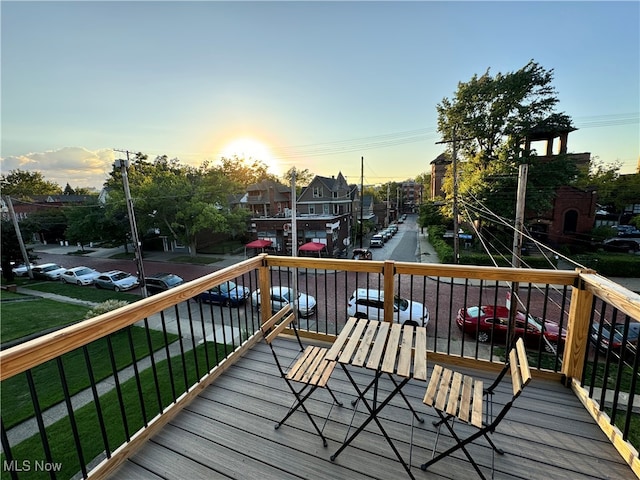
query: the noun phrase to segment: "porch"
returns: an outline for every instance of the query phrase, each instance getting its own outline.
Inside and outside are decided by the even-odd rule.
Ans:
[[[293,397],[280,377],[267,346],[259,342],[202,393],[108,478],[113,480],[206,478],[267,479],[399,479],[408,477],[376,426],[372,424],[333,463],[329,458],[344,438],[353,410],[349,400],[355,397],[353,388],[342,371],[336,368],[330,383],[345,406],[334,406],[324,431],[330,442],[325,449],[303,413],[297,413],[277,431],[273,425],[286,413]],[[616,479],[633,478],[633,473],[571,390],[554,381],[534,378],[494,435],[494,441],[507,452],[495,459],[495,478],[550,479]],[[399,396],[382,412],[385,427],[407,462],[411,453],[412,472],[417,479],[443,478],[464,479],[478,478],[462,453],[437,464],[425,473],[418,466],[430,457],[436,431],[431,422],[437,419],[434,411],[422,404],[426,384],[412,380],[404,391],[425,419],[424,424],[413,424],[413,449],[410,453],[412,417]],[[486,475],[490,475],[491,449],[480,439],[470,450]],[[313,413],[323,418],[329,411],[332,402],[329,393],[322,391],[308,404]],[[493,378],[493,373],[473,369],[474,376],[488,380]],[[509,384],[501,386],[498,400],[510,398]],[[443,432],[437,449],[451,445],[451,439]],[[368,375],[362,370],[355,372],[365,384]],[[292,359],[297,353],[295,342],[290,342]]]

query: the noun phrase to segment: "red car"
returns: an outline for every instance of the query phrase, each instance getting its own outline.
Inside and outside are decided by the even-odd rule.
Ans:
[[[466,309],[460,309],[457,315],[456,322],[459,328],[465,333],[476,334],[478,341],[487,343],[491,338],[505,340],[507,332],[509,319],[509,309],[504,306],[474,306]],[[524,337],[526,343],[531,346],[537,348],[540,344],[542,333],[546,340],[543,346],[547,352],[554,352],[553,346],[563,346],[567,333],[563,328],[559,343],[559,325],[554,322],[531,316],[526,317],[524,313],[516,312],[516,337]]]

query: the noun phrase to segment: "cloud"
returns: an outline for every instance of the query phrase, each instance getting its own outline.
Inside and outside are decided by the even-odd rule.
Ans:
[[[81,147],[65,147],[60,149],[26,154],[17,156],[11,156],[0,158],[0,164],[3,175],[10,171],[18,169],[29,171],[37,171],[41,172],[45,180],[54,182],[64,188],[68,182],[72,187],[92,187],[100,189],[113,167],[114,155],[113,150],[105,149],[91,151]]]

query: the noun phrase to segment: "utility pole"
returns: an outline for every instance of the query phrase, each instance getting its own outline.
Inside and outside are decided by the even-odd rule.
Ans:
[[[125,150],[113,150],[117,152],[126,153],[127,160],[119,159],[115,160],[114,164],[114,168],[120,168],[122,176],[124,190],[131,231],[132,239],[134,246],[134,252],[141,292],[144,299],[148,296],[146,287],[143,261],[142,256],[142,246],[139,237],[136,222],[133,202],[130,191],[128,177],[128,168],[130,164],[129,151]]]
[[[459,264],[459,234],[458,211],[458,167],[457,162],[457,142],[461,140],[470,140],[470,138],[457,138],[456,133],[457,128],[454,124],[452,138],[449,140],[445,140],[435,143],[437,144],[448,143],[452,143],[452,165],[453,187],[453,203],[452,207],[453,213],[453,225],[454,263]]]
[[[524,226],[525,202],[528,171],[528,164],[521,164],[519,167],[517,197],[516,213],[514,229],[514,234],[512,254],[512,266],[518,269],[521,265],[522,237],[522,234]]]
[[[519,268],[521,264],[522,234],[524,221],[525,202],[528,168],[528,164],[521,164],[519,168],[517,198],[516,215],[514,229],[514,235],[512,255],[512,267]],[[510,301],[509,310],[510,315],[507,344],[507,348],[511,348],[515,343],[515,339],[516,319],[519,301],[519,282],[512,282],[509,300]]]
[[[387,183],[387,197],[386,220],[386,224],[384,225],[388,226],[390,223],[390,183]]]
[[[26,267],[27,273],[30,279],[33,279],[33,275],[30,262],[28,255],[22,236],[19,225],[17,220],[13,206],[11,197],[9,195],[5,195],[5,200],[7,204],[14,227],[23,259]]]
[[[459,265],[459,235],[458,212],[458,185],[457,162],[457,148],[456,127],[454,126],[452,143],[452,163],[453,185],[453,223],[454,263]]]

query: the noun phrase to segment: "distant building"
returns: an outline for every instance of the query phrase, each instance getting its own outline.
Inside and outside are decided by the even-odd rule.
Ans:
[[[400,213],[416,213],[423,200],[423,184],[411,180],[407,180],[400,185],[401,192]]]
[[[443,190],[443,182],[448,169],[452,162],[447,157],[443,152],[431,162],[431,177],[430,200],[434,200],[437,198],[445,198],[445,193]]]

